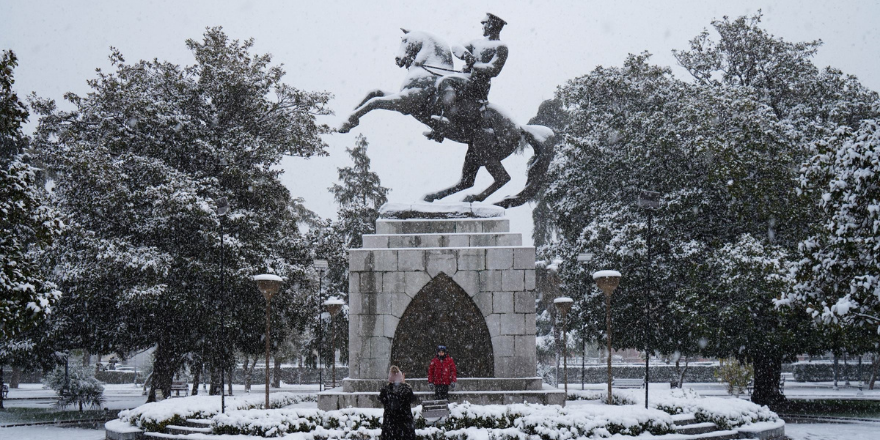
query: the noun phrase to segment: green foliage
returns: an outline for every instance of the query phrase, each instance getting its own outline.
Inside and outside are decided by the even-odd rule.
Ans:
[[[13,351],[21,352],[24,347],[34,345],[34,339],[22,334],[47,318],[60,298],[61,293],[45,274],[45,268],[40,266],[44,259],[44,251],[62,230],[63,222],[56,212],[47,206],[42,178],[38,169],[31,165],[32,159],[26,152],[29,140],[20,130],[30,114],[12,89],[14,82],[13,69],[19,64],[13,51],[3,51],[0,57],[0,214],[0,303],[0,366],[13,360]]]
[[[329,131],[314,118],[329,113],[326,107],[330,94],[300,91],[282,82],[283,68],[271,65],[271,56],[250,54],[254,40],[230,40],[220,27],[207,29],[201,41],[187,40],[196,62],[188,67],[155,60],[128,63],[116,48],[109,54],[113,72],[98,71],[97,77],[88,81],[91,91],[86,96],[66,95],[75,110],[59,111],[53,101],[34,99],[33,106],[42,116],[35,141],[45,162],[56,176],[55,201],[71,227],[54,245],[51,264],[65,293],[53,331],[62,347],[124,353],[157,345],[154,385],[170,386],[171,377],[182,365],[188,353],[197,352],[213,365],[231,365],[234,349],[259,351],[264,325],[264,301],[253,286],[252,274],[274,272],[288,281],[274,300],[272,341],[282,341],[290,327],[279,323],[302,321],[299,293],[290,287],[306,278],[312,250],[297,229],[304,211],[278,178],[281,172],[274,168],[284,155],[306,157],[325,154],[320,135]],[[222,218],[216,211],[219,199],[227,199],[231,210]]]
[[[674,54],[695,81],[677,80],[668,68],[649,65],[650,54],[629,55],[621,67],[600,67],[559,87],[557,98],[567,116],[556,158],[549,171],[549,182],[536,223],[546,244],[538,251],[545,260],[559,259],[561,287],[583,305],[576,317],[592,339],[604,339],[604,303],[588,272],[610,268],[625,274],[612,300],[615,348],[636,348],[685,355],[702,354],[754,362],[760,390],[753,397],[761,399],[783,397],[772,385],[782,361],[795,354],[818,350],[825,341],[814,334],[804,307],[778,309],[775,301],[794,286],[789,268],[817,216],[812,201],[803,197],[797,181],[799,166],[809,158],[811,142],[828,137],[843,127],[854,127],[880,110],[876,94],[836,69],[816,69],[811,59],[820,43],[788,43],[760,29],[760,16],[718,20],[712,24],[720,39],[714,42],[707,30],[691,41],[691,48]],[[647,258],[648,214],[636,204],[641,189],[661,192],[660,206],[653,213],[651,257]],[[581,252],[593,255],[586,265],[575,262]]]
[[[721,365],[715,374],[716,378],[726,384],[728,394],[738,396],[744,392],[754,379],[754,370],[752,366],[748,364],[744,364],[735,359],[721,359]]]
[[[57,405],[63,408],[71,405],[78,406],[80,413],[87,406],[99,408],[104,401],[103,394],[104,389],[103,384],[94,378],[94,369],[80,364],[70,364],[66,376],[64,366],[58,366],[43,378],[44,386],[55,391],[58,397]]]

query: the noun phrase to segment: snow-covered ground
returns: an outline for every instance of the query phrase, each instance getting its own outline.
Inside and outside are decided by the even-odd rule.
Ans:
[[[106,437],[103,429],[66,428],[54,426],[27,426],[23,427],[0,428],[0,438],[20,440],[47,440],[51,439],[70,440],[102,440]]]
[[[866,422],[862,423],[833,424],[829,423],[803,424],[787,424],[785,428],[786,435],[793,440],[876,440],[880,435],[880,423],[875,423]]]
[[[849,424],[831,424],[827,423],[805,424],[786,424],[786,434],[794,440],[827,440],[836,439],[859,440],[876,439],[880,430],[880,423],[860,422]],[[29,426],[24,427],[0,428],[0,437],[21,440],[54,439],[95,440],[104,438],[104,431],[100,429],[90,429],[49,426]],[[786,382],[785,393],[790,398],[857,398],[858,389],[842,387],[838,390],[834,390],[831,383],[810,383]],[[44,390],[40,384],[22,384],[20,389],[10,389],[9,400],[3,401],[6,407],[50,408],[54,403],[52,390]],[[143,404],[145,400],[141,388],[130,384],[116,385],[106,385],[105,394],[107,401],[105,406],[111,409],[129,409]],[[727,396],[723,386],[713,383],[686,384],[703,396]],[[285,384],[279,389],[272,389],[271,392],[285,392],[312,393],[317,392],[317,385],[298,385]],[[863,390],[863,398],[880,400],[880,390]],[[572,406],[600,404],[595,401],[568,402]],[[600,390],[604,389],[604,384],[586,384],[587,389]],[[305,402],[295,406],[302,408],[316,407],[315,402]],[[580,383],[569,383],[569,390],[576,391],[581,389]],[[651,389],[658,391],[669,387],[662,384],[652,384]],[[236,395],[244,395],[243,386],[238,385],[233,388]],[[264,388],[257,386],[252,388],[252,394],[260,394]]]

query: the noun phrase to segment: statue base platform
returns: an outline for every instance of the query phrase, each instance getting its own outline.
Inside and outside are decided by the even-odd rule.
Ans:
[[[384,219],[451,219],[474,218],[498,218],[505,216],[505,209],[491,204],[479,202],[469,203],[465,202],[457,203],[385,203],[379,210],[379,218]]]
[[[457,381],[456,390],[449,392],[448,401],[460,403],[467,402],[474,404],[485,405],[497,404],[502,405],[523,403],[565,406],[565,392],[542,383],[541,377],[532,378],[461,378]],[[327,411],[350,407],[383,408],[378,399],[379,391],[387,381],[367,379],[353,379],[345,378],[342,386],[318,394],[318,408]],[[430,390],[426,378],[415,378],[406,381],[413,389],[420,401],[434,400],[434,393]]]

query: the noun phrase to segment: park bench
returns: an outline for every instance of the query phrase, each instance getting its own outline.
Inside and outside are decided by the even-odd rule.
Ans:
[[[422,415],[425,420],[432,424],[449,415],[448,400],[427,400],[422,402]]]
[[[612,379],[612,386],[618,388],[642,388],[644,385],[644,379],[634,379],[616,378]]]
[[[189,389],[187,381],[173,381],[171,387],[171,392],[176,392],[176,397],[180,397],[180,393],[182,390],[185,394],[185,396],[189,396]]]

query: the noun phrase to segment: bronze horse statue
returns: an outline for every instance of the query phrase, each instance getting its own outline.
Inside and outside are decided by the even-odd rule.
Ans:
[[[464,202],[482,201],[511,180],[501,161],[515,152],[521,152],[526,143],[532,146],[535,154],[528,163],[527,182],[523,190],[515,196],[509,196],[495,204],[505,208],[519,206],[534,198],[539,190],[552,157],[552,144],[550,138],[555,134],[549,128],[538,125],[518,125],[503,110],[487,102],[479,112],[480,116],[477,121],[463,121],[459,119],[443,119],[444,129],[442,135],[454,141],[468,145],[460,181],[454,186],[425,196],[424,200],[430,202],[469,188],[473,186],[480,167],[485,167],[495,181],[490,186],[478,194],[472,194],[465,197]],[[437,116],[432,116],[439,95],[438,86],[440,80],[453,83],[466,80],[462,74],[441,75],[446,72],[454,72],[452,56],[449,46],[436,37],[424,32],[403,30],[404,34],[396,61],[399,67],[407,67],[407,74],[400,91],[396,93],[387,93],[380,90],[372,91],[365,97],[338,131],[345,134],[358,125],[361,117],[374,110],[390,110],[409,115],[430,126],[437,126]]]

